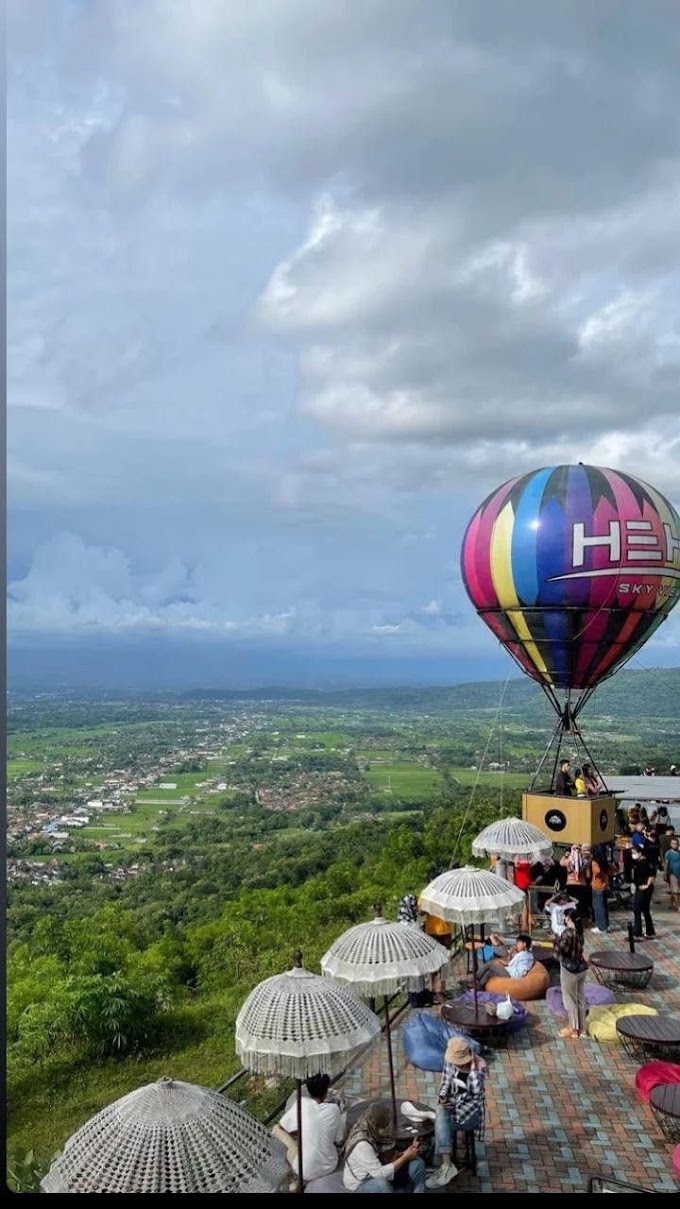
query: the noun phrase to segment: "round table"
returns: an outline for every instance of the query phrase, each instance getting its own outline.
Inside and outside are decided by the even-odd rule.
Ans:
[[[667,1138],[673,1142],[680,1142],[680,1084],[659,1084],[651,1092],[649,1102],[659,1126]]]
[[[390,1136],[397,1150],[403,1150],[410,1146],[417,1136],[425,1148],[425,1143],[434,1135],[434,1120],[430,1118],[420,1121],[412,1120],[401,1112],[399,1106],[402,1101],[397,1100],[397,1107],[398,1111],[396,1125],[392,1126]],[[382,1099],[360,1101],[350,1106],[347,1111],[347,1132],[372,1103],[380,1102],[388,1107],[391,1115],[391,1101]],[[418,1110],[434,1112],[434,1105],[411,1101]]]
[[[617,1019],[616,1027],[628,1055],[636,1060],[645,1061],[650,1057],[672,1061],[676,1060],[680,1051],[680,1018],[669,1016],[632,1015]]]
[[[617,984],[638,988],[644,988],[650,980],[654,967],[653,961],[643,954],[612,950],[602,950],[587,956],[596,979],[604,985]]]
[[[491,1015],[487,1012],[484,1004],[470,1005],[457,1001],[444,1005],[441,1009],[441,1018],[446,1022],[472,1037],[476,1037],[485,1042],[489,1042],[493,1039],[497,1040],[506,1038],[510,1022]]]

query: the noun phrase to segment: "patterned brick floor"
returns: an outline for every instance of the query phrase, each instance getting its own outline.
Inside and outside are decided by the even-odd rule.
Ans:
[[[489,1052],[486,1140],[478,1146],[478,1177],[463,1172],[449,1187],[450,1192],[495,1193],[586,1192],[590,1175],[616,1178],[660,1192],[678,1192],[671,1161],[672,1148],[656,1125],[651,1111],[635,1092],[634,1079],[638,1064],[627,1056],[620,1043],[600,1044],[590,1039],[575,1041],[559,1039],[557,1024],[543,1001],[530,1004],[527,1027],[509,1039],[507,1048]],[[655,971],[646,990],[617,991],[617,1001],[646,1003],[667,1014],[680,1014],[680,915],[668,911],[664,886],[657,888],[653,910],[659,939],[639,948],[654,957]],[[370,1049],[360,1064],[346,1075],[341,1086],[352,1099],[384,1096],[390,1085],[384,1042]],[[396,1027],[393,1035],[398,1098],[435,1104],[439,1075],[407,1065]],[[627,915],[619,913],[612,916],[613,931],[606,936],[587,937],[586,949],[627,948]]]

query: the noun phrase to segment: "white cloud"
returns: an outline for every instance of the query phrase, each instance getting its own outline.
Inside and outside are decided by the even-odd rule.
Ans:
[[[9,7],[9,428],[11,619],[14,630],[180,627],[334,643],[358,640],[419,650],[467,650],[479,627],[459,591],[457,557],[465,521],[491,488],[517,471],[574,459],[627,468],[678,502],[680,354],[677,216],[680,193],[680,84],[664,0],[626,6],[601,0],[596,20],[589,6],[497,1],[492,19],[478,0],[413,0],[366,0],[361,4],[252,0],[225,13],[223,0],[147,0],[144,4],[14,0]]]

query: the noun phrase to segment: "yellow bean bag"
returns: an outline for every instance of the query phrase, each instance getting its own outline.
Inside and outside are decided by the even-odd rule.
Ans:
[[[550,983],[550,974],[543,963],[537,961],[527,974],[520,978],[491,977],[485,984],[485,990],[492,993],[509,994],[511,998],[521,1001],[528,1001],[544,998]]]
[[[645,1005],[628,1003],[626,1004],[615,1004],[591,1008],[588,1013],[587,1024],[587,1031],[589,1036],[601,1042],[613,1042],[621,1040],[616,1028],[616,1022],[618,1018],[634,1015],[658,1015],[656,1009]]]

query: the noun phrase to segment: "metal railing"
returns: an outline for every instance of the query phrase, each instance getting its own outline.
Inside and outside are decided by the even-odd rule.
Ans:
[[[617,1193],[621,1192],[638,1193],[659,1194],[654,1190],[642,1186],[638,1186],[605,1177],[596,1177],[589,1177],[588,1186],[588,1193]]]

